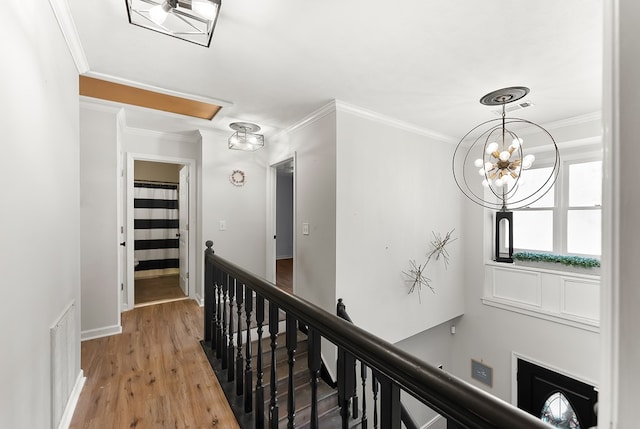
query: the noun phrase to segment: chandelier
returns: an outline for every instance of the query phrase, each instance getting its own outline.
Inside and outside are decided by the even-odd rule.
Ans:
[[[478,125],[462,137],[455,150],[452,165],[454,179],[463,194],[473,202],[486,208],[497,210],[496,217],[496,229],[495,260],[499,262],[512,262],[513,246],[513,210],[530,206],[543,197],[553,187],[559,172],[560,159],[557,144],[549,132],[539,125],[527,120],[506,117],[506,105],[521,99],[529,93],[529,89],[525,87],[510,87],[493,91],[480,99],[481,104],[491,106],[501,106],[501,118],[489,120]],[[535,180],[526,175],[536,161],[535,155],[525,153],[523,139],[516,133],[526,127],[539,131],[545,141],[540,146],[546,148],[550,147],[553,154],[544,166],[552,165],[548,175],[536,175]],[[508,243],[503,242],[503,237],[507,237]],[[526,187],[521,185],[531,180]]]
[[[165,34],[200,45],[209,47],[221,6],[221,0],[126,0],[129,23]]]

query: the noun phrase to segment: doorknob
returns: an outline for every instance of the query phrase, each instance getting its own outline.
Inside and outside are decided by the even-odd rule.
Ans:
[[[126,244],[126,242],[122,242],[121,241],[120,246],[125,246]]]

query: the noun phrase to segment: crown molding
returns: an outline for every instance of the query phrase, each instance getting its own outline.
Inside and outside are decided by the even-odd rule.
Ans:
[[[89,71],[89,64],[80,40],[67,0],[49,0],[50,4],[67,45],[69,49],[77,70],[79,74],[83,74]]]
[[[544,127],[549,130],[567,127],[569,126],[580,125],[591,122],[598,121],[602,121],[602,112],[599,111],[577,116],[556,121],[545,124]]]
[[[453,144],[457,144],[459,140],[453,137],[414,125],[405,121],[403,121],[369,110],[342,101],[336,100],[335,102],[337,111],[348,113],[376,122],[417,134],[442,142]]]
[[[321,119],[331,113],[336,112],[336,102],[337,101],[333,100],[328,103],[304,117],[292,125],[284,129],[273,136],[272,139],[277,141],[279,139],[283,136],[304,128]]]

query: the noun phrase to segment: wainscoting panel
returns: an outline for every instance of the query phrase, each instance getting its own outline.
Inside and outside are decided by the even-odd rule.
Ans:
[[[71,303],[67,308],[59,319],[50,330],[51,346],[51,374],[52,420],[52,427],[57,428],[63,416],[68,401],[74,388],[78,374],[74,371],[78,364],[76,354],[76,350],[80,343],[77,333],[76,326],[77,314],[75,303]]]
[[[540,275],[534,272],[522,273],[511,270],[495,268],[493,274],[493,295],[499,298],[532,306],[540,307],[541,303],[541,286]]]
[[[600,317],[600,288],[598,282],[580,279],[563,278],[561,288],[562,292],[561,297],[561,312],[564,314],[574,316],[591,320],[598,321]]]

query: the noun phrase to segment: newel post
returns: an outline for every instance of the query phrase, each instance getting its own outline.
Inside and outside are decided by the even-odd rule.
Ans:
[[[204,263],[205,267],[204,280],[204,298],[205,304],[204,327],[204,341],[209,342],[213,340],[213,326],[215,314],[215,301],[214,266],[208,262],[208,256],[215,253],[212,247],[214,243],[210,240],[205,242],[206,248],[204,252]]]

